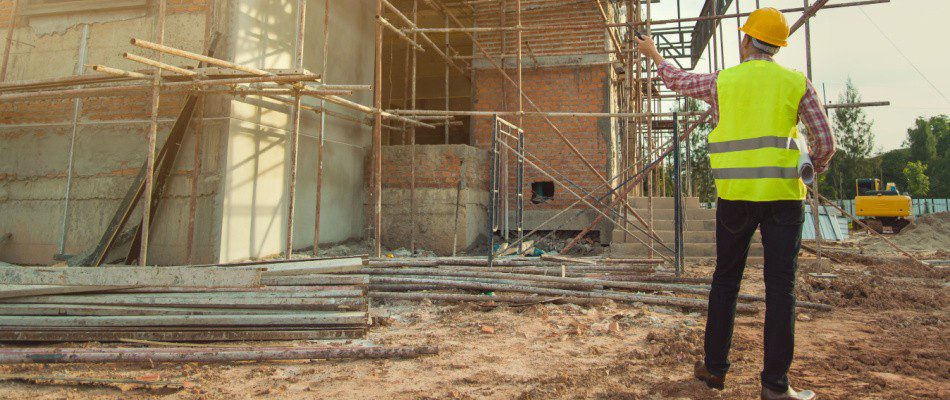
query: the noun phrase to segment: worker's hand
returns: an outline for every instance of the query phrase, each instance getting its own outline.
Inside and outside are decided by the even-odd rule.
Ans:
[[[636,35],[634,35],[634,40],[638,43],[637,49],[639,53],[653,60],[657,64],[661,63],[663,59],[658,50],[654,41],[648,36],[643,34],[642,39]]]

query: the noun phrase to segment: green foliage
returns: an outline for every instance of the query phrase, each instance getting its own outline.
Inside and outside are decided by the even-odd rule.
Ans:
[[[926,175],[927,165],[919,161],[907,162],[902,172],[907,183],[907,191],[914,197],[924,197],[930,192],[930,178]]]
[[[863,108],[835,108],[832,118],[834,134],[838,144],[837,151],[830,164],[825,174],[825,179],[819,181],[819,190],[829,198],[844,199],[854,197],[854,183],[856,179],[871,177],[878,171],[879,160],[870,157],[874,147],[874,139],[872,131],[873,122],[869,120]],[[861,103],[861,95],[849,77],[844,92],[838,98],[838,103]]]
[[[950,118],[946,115],[939,115],[928,118],[919,117],[914,121],[914,125],[907,130],[907,137],[904,144],[906,148],[892,151],[881,155],[880,174],[884,180],[892,179],[901,189],[908,187],[911,183],[904,178],[903,170],[907,163],[913,161],[920,162],[926,166],[926,176],[929,181],[929,195],[938,198],[950,197]],[[900,156],[891,153],[899,152]],[[891,178],[897,176],[901,178]]]
[[[834,130],[840,152],[852,158],[867,158],[871,155],[874,145],[874,139],[872,131],[873,122],[869,121],[863,109],[859,107],[844,107],[835,109],[832,117]],[[862,99],[859,92],[850,78],[846,82],[845,92],[839,96],[839,104],[860,103]]]
[[[907,130],[908,137],[907,140],[913,160],[925,163],[931,163],[937,156],[937,140],[931,125],[928,120],[918,117],[915,122],[915,126]]]
[[[907,182],[904,177],[903,169],[910,160],[910,149],[906,148],[902,148],[893,150],[883,153],[876,157],[879,168],[878,173],[872,177],[878,177],[884,182],[894,182],[902,192],[907,186]]]

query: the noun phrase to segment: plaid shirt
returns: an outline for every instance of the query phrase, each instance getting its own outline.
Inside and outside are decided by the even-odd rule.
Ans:
[[[798,114],[800,121],[806,126],[810,153],[816,172],[824,172],[835,151],[836,142],[823,107],[811,82],[807,80],[807,91],[800,101]],[[711,74],[692,73],[681,70],[668,61],[664,61],[658,65],[658,75],[669,89],[683,95],[704,101],[712,107],[712,124],[718,123],[719,112],[716,82],[719,70]],[[763,60],[772,61],[772,57],[758,54],[749,57],[745,60]]]

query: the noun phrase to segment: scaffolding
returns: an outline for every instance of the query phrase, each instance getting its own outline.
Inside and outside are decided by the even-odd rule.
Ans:
[[[638,31],[655,39],[663,55],[685,69],[698,69],[701,56],[706,51],[709,72],[722,68],[726,61],[721,20],[745,18],[739,0],[734,0],[735,13],[727,13],[732,0],[707,0],[698,17],[684,17],[680,2],[676,0],[676,19],[653,19],[652,5],[660,0],[577,0],[570,3],[580,7],[594,7],[603,20],[579,24],[561,23],[523,24],[523,13],[545,11],[545,1],[492,0],[375,0],[374,78],[371,85],[325,84],[320,76],[302,69],[305,48],[307,0],[296,0],[294,66],[292,70],[259,69],[164,45],[165,1],[157,1],[155,37],[150,41],[133,38],[130,43],[157,56],[153,57],[125,53],[124,57],[150,68],[132,71],[97,64],[91,69],[98,73],[27,82],[0,82],[0,101],[115,96],[146,92],[151,94],[150,120],[141,204],[151,204],[155,190],[156,146],[159,104],[164,93],[213,94],[265,97],[290,106],[291,119],[289,181],[284,256],[289,259],[293,250],[297,156],[301,112],[308,111],[320,115],[313,252],[318,251],[325,126],[328,116],[372,126],[370,223],[375,257],[382,254],[382,159],[383,133],[401,132],[401,143],[410,145],[410,244],[416,250],[416,149],[417,129],[442,129],[445,143],[450,141],[450,127],[461,125],[459,118],[492,118],[505,123],[509,130],[495,130],[504,137],[514,130],[521,136],[525,117],[539,117],[585,168],[597,177],[596,187],[606,193],[585,189],[524,148],[523,136],[516,148],[508,147],[508,138],[491,141],[507,155],[514,154],[518,163],[536,169],[572,194],[578,200],[541,225],[509,245],[522,249],[523,242],[581,203],[598,216],[561,251],[566,252],[604,219],[613,222],[618,229],[649,246],[652,254],[672,262],[674,256],[681,256],[681,242],[669,248],[652,228],[654,222],[653,197],[667,193],[666,171],[671,153],[679,157],[692,132],[710,121],[712,112],[686,112],[677,108],[685,98],[662,89],[654,64],[637,53],[634,38]],[[607,43],[602,53],[609,56],[607,64],[621,70],[610,82],[618,96],[616,112],[581,112],[543,109],[524,90],[525,59],[531,59],[531,67],[539,69],[538,52],[523,36],[525,32],[562,32],[582,29],[602,30]],[[477,61],[485,63],[503,79],[503,90],[512,90],[518,101],[508,109],[483,111],[453,110],[449,101],[452,70],[468,80]],[[608,118],[621,139],[618,147],[619,173],[608,177],[584,155],[554,120]],[[442,109],[418,109],[417,76],[419,52],[433,53],[443,64],[445,99]],[[404,62],[406,92],[400,108],[384,108],[383,54],[388,38],[391,47],[397,41],[407,49]],[[810,20],[819,10],[886,3],[890,0],[872,0],[837,2],[804,0],[804,6],[781,11],[802,14],[791,27],[792,34],[805,27],[807,76],[811,77]],[[138,264],[146,265],[149,239],[149,207],[143,207]],[[501,7],[501,25],[476,27],[476,16],[483,7]],[[323,64],[326,71],[331,19],[331,0],[324,0]],[[373,90],[373,105],[363,105],[343,97],[359,90]],[[197,68],[185,69],[163,62],[165,55],[201,62]],[[441,17],[442,26],[420,26],[420,7]],[[473,44],[470,55],[451,46],[450,34],[461,35]],[[501,48],[493,53],[478,35],[493,33],[502,35]],[[355,118],[325,109],[327,102],[365,114],[369,119]],[[631,196],[645,196],[648,200],[646,211],[633,208],[628,201]],[[1,74],[5,75],[11,45],[8,33]],[[870,103],[831,105],[827,108],[885,105],[886,101]],[[304,96],[319,100],[320,108],[301,104]],[[194,229],[194,193],[190,218],[189,249]],[[511,35],[515,39],[514,49],[506,48]],[[507,59],[513,59],[514,68],[506,68]],[[195,148],[195,160],[200,160],[200,148]],[[692,195],[691,183],[684,194]]]

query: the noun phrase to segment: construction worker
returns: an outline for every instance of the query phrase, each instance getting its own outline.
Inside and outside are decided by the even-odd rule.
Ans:
[[[728,355],[732,340],[737,297],[753,234],[759,227],[764,248],[764,278],[766,289],[766,307],[764,331],[764,363],[761,375],[761,399],[812,399],[816,395],[810,391],[797,392],[790,387],[787,374],[793,358],[795,311],[794,289],[804,216],[803,207],[806,189],[798,174],[799,148],[794,139],[798,137],[797,122],[801,121],[807,129],[810,151],[816,174],[825,170],[835,150],[835,141],[819,98],[810,81],[801,73],[777,65],[772,58],[787,42],[790,30],[782,13],[774,8],[763,8],[753,11],[740,30],[745,33],[740,45],[742,62],[736,66],[711,74],[688,73],[665,61],[649,37],[637,38],[639,52],[656,63],[659,76],[668,88],[680,94],[702,100],[711,106],[715,128],[708,136],[708,149],[717,191],[716,234],[717,261],[709,298],[703,360],[695,364],[694,376],[712,388],[723,389],[729,366]]]

